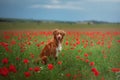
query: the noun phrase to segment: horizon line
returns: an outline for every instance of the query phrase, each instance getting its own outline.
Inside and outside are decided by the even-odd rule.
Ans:
[[[0,19],[12,19],[25,20],[30,20],[37,21],[35,20],[40,21],[50,21],[63,22],[81,22],[94,21],[100,22],[113,23],[120,23],[120,21],[110,21],[98,20],[92,19],[80,20],[71,20],[73,21],[69,20],[60,20],[48,19],[41,19],[29,18],[19,18],[7,17],[0,17]]]

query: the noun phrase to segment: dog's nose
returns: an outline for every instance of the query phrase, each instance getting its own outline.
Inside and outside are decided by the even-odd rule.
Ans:
[[[59,35],[58,39],[60,40],[61,38]]]
[[[59,39],[61,39],[61,35],[59,33],[58,38]]]

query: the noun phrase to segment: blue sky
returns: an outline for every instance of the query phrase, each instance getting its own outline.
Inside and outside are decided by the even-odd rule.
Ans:
[[[0,17],[5,18],[19,18],[43,20],[52,20],[69,21],[76,21],[93,20],[103,21],[116,22],[120,22],[120,0],[0,0]]]

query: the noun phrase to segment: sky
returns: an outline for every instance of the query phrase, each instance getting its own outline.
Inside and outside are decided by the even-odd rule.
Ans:
[[[94,20],[101,21],[116,22],[120,22],[120,0],[0,0],[0,18],[15,18],[26,19],[43,20],[49,20],[66,21],[77,21]]]

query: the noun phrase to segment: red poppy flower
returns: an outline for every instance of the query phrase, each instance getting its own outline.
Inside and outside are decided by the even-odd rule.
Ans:
[[[11,38],[9,37],[11,36],[6,35],[4,37],[6,40]]]
[[[85,59],[84,58],[80,58],[80,60],[85,61]]]
[[[29,41],[25,42],[29,45],[31,45],[31,42]]]
[[[19,61],[21,59],[18,57],[16,57],[16,60]]]
[[[53,70],[54,67],[53,64],[48,64],[48,68],[49,70]]]
[[[25,77],[27,77],[27,78],[31,76],[30,72],[24,72]]]
[[[76,44],[79,45],[80,43],[80,41],[77,41]]]
[[[1,45],[4,47],[8,47],[8,43],[4,42],[1,42]]]
[[[94,66],[94,62],[90,62],[90,66]]]
[[[103,55],[103,58],[107,58],[107,55]]]
[[[95,74],[93,75],[98,76],[99,75],[99,71],[95,68],[92,68],[91,71]]]
[[[80,56],[76,56],[76,59],[80,59]]]
[[[95,76],[98,76],[99,74],[98,70],[97,72],[96,70],[94,73]]]
[[[120,72],[120,68],[112,68],[112,72]]]
[[[15,45],[16,43],[15,39],[14,41],[13,39],[11,42],[11,45]]]
[[[69,49],[73,50],[76,48],[72,47]]]
[[[101,43],[100,39],[96,44],[100,45],[99,44]]]
[[[11,52],[11,51],[8,47],[4,47],[7,52]]]
[[[26,65],[27,63],[28,65],[29,61],[28,59],[24,59],[23,61]]]
[[[32,53],[30,53],[30,57],[33,58],[34,58],[34,54]]]
[[[103,78],[102,76],[101,80],[105,80],[104,76]]]
[[[68,45],[68,41],[67,40],[65,44]]]
[[[94,72],[98,70],[96,68],[92,68],[91,71]]]
[[[39,43],[35,45],[38,47],[40,47],[41,44]]]
[[[108,45],[109,50],[111,47],[111,45]]]
[[[25,49],[21,49],[20,51],[21,53],[25,51]]]
[[[86,41],[82,40],[82,44],[83,43]]]
[[[72,74],[68,73],[67,72],[66,77],[70,77],[71,75]]]
[[[5,67],[1,68],[0,69],[0,74],[5,77],[8,76],[9,70]]]
[[[120,43],[120,40],[116,41],[119,43]]]
[[[88,54],[86,53],[83,55],[86,57],[88,57]]]
[[[9,63],[8,62],[8,58],[4,58],[3,60],[2,58],[2,63],[5,64]]]
[[[87,46],[87,44],[85,44],[84,47],[85,49]]]
[[[41,44],[44,45],[44,41],[42,41]]]
[[[81,52],[83,50],[78,50],[78,52]]]
[[[21,37],[19,35],[18,40],[21,40]]]
[[[74,47],[76,47],[76,44],[73,44]]]
[[[102,47],[104,45],[104,41],[102,41],[101,44]]]
[[[58,61],[58,65],[61,65],[62,63],[62,61]]]
[[[86,59],[85,62],[88,63],[89,61],[90,60]]]
[[[94,43],[89,44],[92,46],[94,46]]]
[[[9,71],[14,73],[18,72],[17,71],[15,66],[11,64],[9,67]]]
[[[40,71],[40,67],[34,67],[34,71],[36,72]]]
[[[29,68],[30,71],[34,70],[32,69],[34,68]]]

